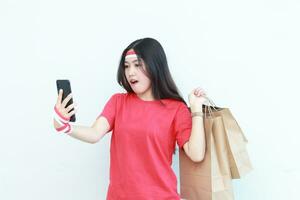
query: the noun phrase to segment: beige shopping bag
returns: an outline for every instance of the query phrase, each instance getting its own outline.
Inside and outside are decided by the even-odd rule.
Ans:
[[[250,172],[253,168],[246,148],[248,141],[236,120],[228,108],[222,108],[218,107],[214,104],[212,100],[207,97],[210,106],[205,108],[211,108],[205,111],[211,111],[213,116],[216,117],[220,116],[222,118],[227,137],[228,141],[229,149],[229,159],[230,163],[231,175],[232,179],[238,179]],[[218,108],[216,109],[210,109],[212,108]]]
[[[183,149],[179,149],[180,186],[180,190],[181,198],[189,200],[234,200],[230,168],[228,147],[228,143],[226,137],[225,128],[223,122],[222,117],[218,116],[211,116],[207,117],[204,117],[204,123],[206,142],[206,149],[204,161],[197,163],[188,158]]]

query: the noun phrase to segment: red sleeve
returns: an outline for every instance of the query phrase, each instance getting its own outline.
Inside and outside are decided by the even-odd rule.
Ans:
[[[97,120],[100,116],[104,116],[108,121],[110,125],[110,132],[114,127],[115,117],[116,113],[117,101],[119,95],[117,93],[113,95],[112,95],[105,105],[101,113],[98,115]]]
[[[182,148],[185,143],[189,140],[191,132],[192,126],[192,121],[191,114],[186,104],[181,104],[175,116],[174,123],[174,128],[176,136],[176,140],[179,147],[180,148]]]

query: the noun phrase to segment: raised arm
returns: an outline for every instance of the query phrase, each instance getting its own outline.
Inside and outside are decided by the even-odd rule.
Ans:
[[[68,135],[76,139],[92,144],[97,142],[109,131],[110,127],[110,126],[106,118],[102,116],[100,116],[93,124],[91,127],[87,126],[73,125],[72,123],[72,130]],[[72,116],[75,112],[75,110],[74,110],[70,112],[71,109],[74,108],[74,104],[69,105],[66,109],[65,107],[67,103],[71,98],[73,94],[70,94],[65,98],[63,102],[61,102],[62,95],[62,91],[61,90],[58,96],[57,102],[55,106],[59,113],[64,117],[68,117]],[[62,125],[55,119],[53,119],[53,124],[55,129],[60,128]]]

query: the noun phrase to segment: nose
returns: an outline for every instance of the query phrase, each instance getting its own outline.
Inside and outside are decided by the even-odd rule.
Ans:
[[[129,66],[128,71],[128,75],[130,76],[135,74],[135,70],[136,70],[134,66]]]

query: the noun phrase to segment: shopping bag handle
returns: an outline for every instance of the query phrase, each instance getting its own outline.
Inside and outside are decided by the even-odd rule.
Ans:
[[[206,96],[203,96],[207,101],[209,104],[206,105],[207,108],[210,116],[213,116],[213,112],[211,108],[212,108],[216,111],[219,111],[215,108],[217,107],[216,104],[212,101],[213,100],[208,97],[208,96],[204,95]],[[207,117],[207,112],[204,112],[205,118]]]
[[[212,106],[215,111],[219,111],[215,108],[217,107],[218,108],[214,102],[209,97],[205,96],[204,96]],[[241,129],[241,134],[245,142],[248,142],[248,140],[242,130]],[[212,115],[212,111],[209,105],[208,108],[209,109],[210,115]],[[235,118],[234,120],[236,121]]]

